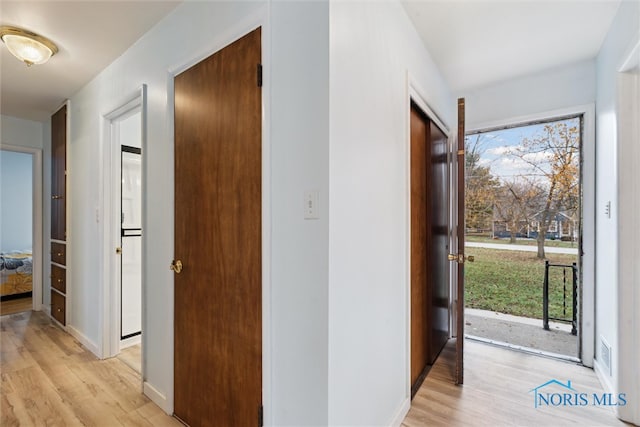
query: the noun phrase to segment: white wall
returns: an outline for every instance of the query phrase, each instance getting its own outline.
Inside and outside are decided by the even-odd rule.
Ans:
[[[330,168],[329,321],[329,424],[348,426],[379,426],[401,421],[410,401],[408,363],[408,300],[409,192],[407,71],[411,74],[425,99],[455,134],[455,101],[401,5],[395,2],[332,2],[330,12]]]
[[[329,2],[273,1],[271,9],[271,66],[270,70],[271,158],[271,301],[272,415],[266,421],[279,426],[313,426],[328,425],[328,317],[329,165]],[[307,189],[319,191],[319,220],[303,220],[304,193]]]
[[[40,122],[32,121],[9,116],[2,115],[0,118],[0,143],[14,146],[34,148],[39,149],[43,149],[45,145],[44,128],[44,124]]]
[[[32,250],[32,226],[33,202],[32,198],[33,188],[33,154],[1,150],[0,156],[0,251],[5,252],[16,250]]]
[[[467,118],[467,129],[474,129],[489,123],[498,123],[505,120],[559,109],[592,103],[595,101],[595,60],[589,60],[502,82],[497,84],[466,91],[458,95],[466,98]]]
[[[70,189],[72,193],[70,255],[72,259],[73,306],[68,321],[76,333],[99,347],[104,338],[98,314],[102,299],[100,234],[102,225],[96,221],[96,210],[102,215],[101,155],[103,151],[102,116],[121,105],[144,83],[148,87],[147,146],[143,147],[146,161],[145,235],[147,240],[144,267],[146,274],[144,353],[146,358],[145,391],[168,412],[173,411],[173,276],[168,267],[173,255],[173,116],[172,83],[174,74],[192,65],[258,26],[263,24],[264,104],[264,161],[263,212],[264,254],[264,385],[265,421],[267,425],[322,425],[327,423],[327,394],[328,173],[328,2],[278,2],[186,2],[176,9],[71,99]],[[303,194],[308,188],[320,191],[320,220],[303,220]]]
[[[618,73],[631,48],[640,38],[640,2],[623,2],[597,57],[597,176],[596,225],[597,229],[598,259],[596,269],[597,285],[597,344],[595,348],[600,349],[599,340],[602,336],[613,347],[611,352],[612,370],[611,374],[602,366],[600,352],[596,354],[598,372],[613,392],[628,392],[621,389],[620,379],[638,374],[637,354],[631,353],[625,342],[621,342],[619,337],[633,338],[633,333],[618,322],[622,313],[619,309],[622,299],[633,294],[633,286],[638,286],[618,275],[619,211],[620,199],[627,196],[618,192],[617,183],[618,176],[625,176],[629,171],[619,170],[618,156],[626,152],[633,153],[630,147],[621,145],[618,139],[617,122],[618,117],[617,92]],[[611,200],[611,218],[605,215],[605,204]],[[630,408],[620,409],[620,413],[629,419]],[[639,404],[637,399],[633,403],[637,409]],[[636,341],[639,332],[635,330]],[[632,309],[637,311],[637,305]]]
[[[148,84],[146,170],[143,180],[147,183],[145,230],[147,252],[143,261],[148,287],[145,297],[146,317],[143,322],[146,327],[143,344],[146,357],[145,390],[167,412],[173,411],[173,276],[168,267],[173,257],[173,132],[172,88],[173,73],[202,59],[257,26],[258,19],[252,18],[250,23],[238,24],[257,11],[263,3],[249,2],[186,2],[178,7],[71,99],[71,133],[69,145],[70,192],[72,196],[69,253],[72,264],[73,305],[67,321],[76,333],[99,348],[104,340],[100,314],[103,300],[101,270],[102,253],[100,248],[102,224],[96,220],[104,217],[101,174],[103,146],[103,116],[126,102],[144,84]]]

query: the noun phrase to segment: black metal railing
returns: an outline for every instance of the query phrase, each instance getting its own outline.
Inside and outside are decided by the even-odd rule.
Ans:
[[[557,264],[552,264],[545,260],[545,270],[543,288],[543,326],[545,330],[549,330],[549,320],[572,323],[571,335],[577,335],[577,266],[575,262],[571,265]],[[549,273],[551,268],[562,268],[562,306],[561,304],[562,317],[550,317],[549,312],[549,292],[550,280]],[[570,268],[572,274],[571,281],[571,317],[567,317],[567,308],[568,304],[567,299],[568,293],[567,272]]]

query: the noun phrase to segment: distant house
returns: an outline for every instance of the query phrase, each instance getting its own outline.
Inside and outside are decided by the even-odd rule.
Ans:
[[[549,225],[546,235],[546,239],[557,240],[578,241],[579,225],[578,221],[565,213],[559,211]],[[531,221],[522,220],[518,222],[517,229],[514,234],[518,238],[537,238],[539,233],[540,225],[539,217],[540,219],[541,212],[533,216]],[[511,237],[511,227],[505,220],[493,220],[493,238],[507,238]]]

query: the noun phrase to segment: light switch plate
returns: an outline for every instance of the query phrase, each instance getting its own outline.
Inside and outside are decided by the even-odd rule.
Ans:
[[[307,190],[304,194],[304,219],[319,219],[319,212],[318,208],[319,200],[319,190]]]

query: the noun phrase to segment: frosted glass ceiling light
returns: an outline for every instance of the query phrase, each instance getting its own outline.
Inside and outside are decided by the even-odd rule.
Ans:
[[[6,26],[0,26],[0,37],[7,47],[10,52],[17,58],[22,61],[28,66],[35,64],[42,64],[48,61],[51,56],[58,52],[57,46],[52,42],[46,38],[31,32],[16,27]]]

